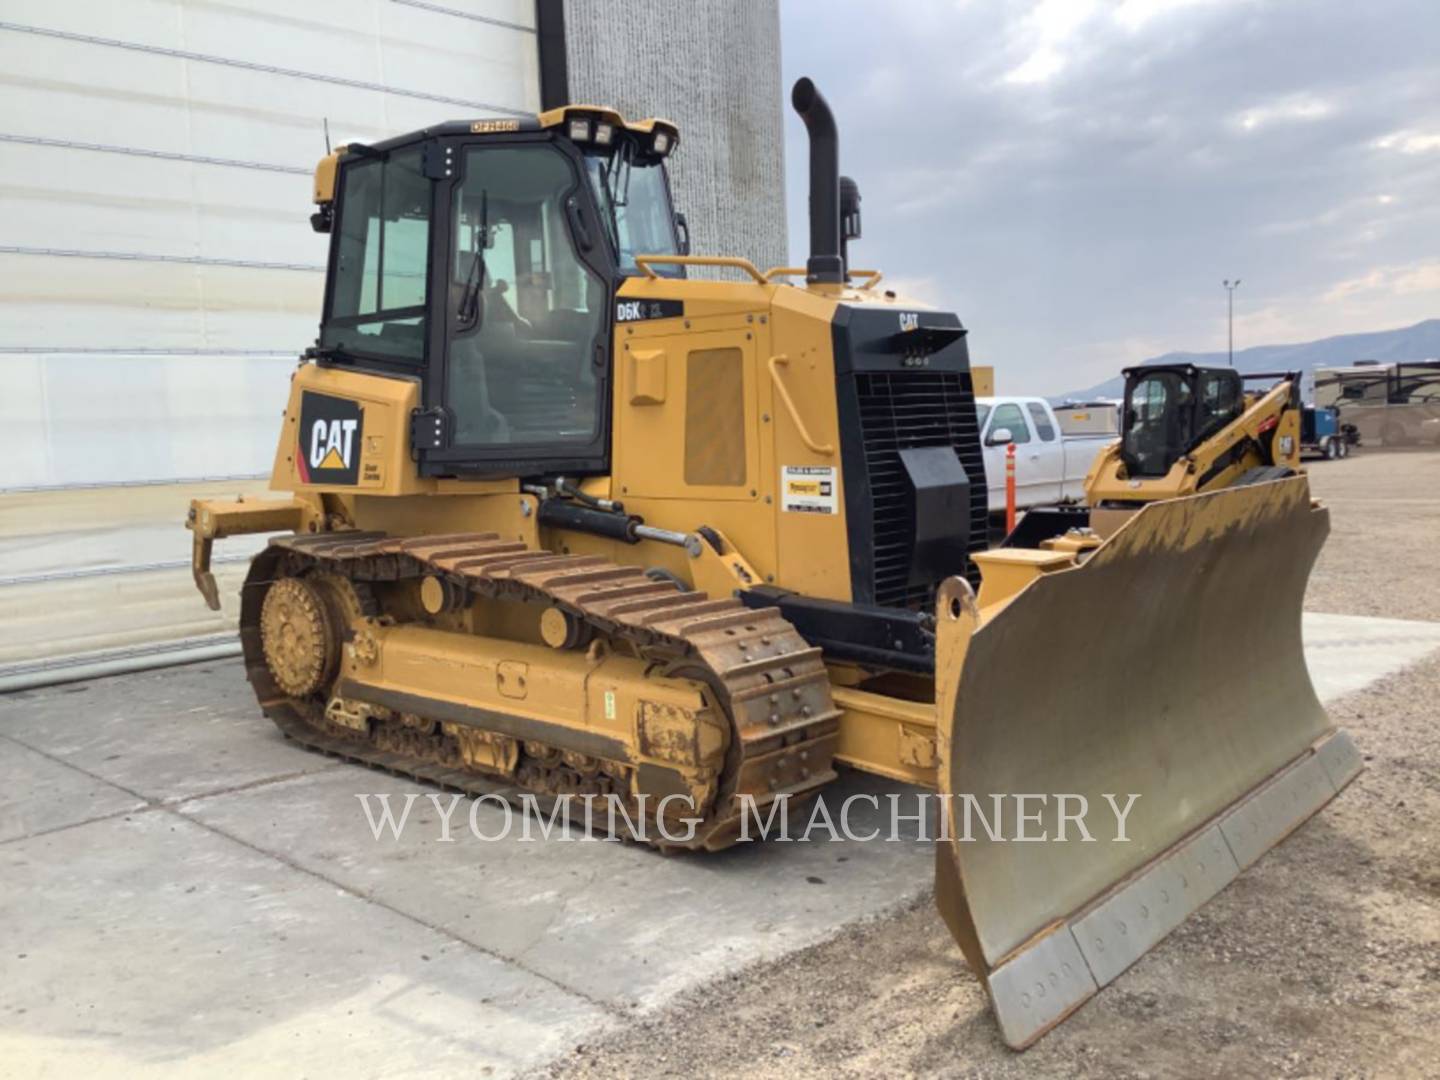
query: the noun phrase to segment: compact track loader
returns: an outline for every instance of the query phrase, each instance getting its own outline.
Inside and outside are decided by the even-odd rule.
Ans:
[[[1112,531],[1060,528],[1030,544],[986,550],[986,492],[964,330],[958,318],[881,290],[879,272],[852,268],[846,248],[860,233],[858,189],[839,176],[837,131],[824,98],[803,78],[791,96],[811,135],[809,263],[762,272],[740,258],[691,256],[666,176],[680,133],[664,120],[629,122],[610,109],[575,105],[525,119],[463,121],[329,154],[316,169],[314,226],[331,240],[321,333],[293,376],[271,481],[288,499],[192,505],[196,584],[218,605],[208,560],[216,537],[281,532],[254,561],[241,595],[241,634],[248,674],[264,711],[297,743],[463,790],[616,795],[645,823],[698,816],[698,828],[647,834],[659,846],[718,849],[737,841],[743,808],[822,796],[842,764],[947,794],[937,849],[937,903],[969,962],[985,981],[1007,1042],[1022,1048],[1061,1020],[1338,791],[1360,767],[1351,743],[1328,722],[1309,681],[1299,641],[1302,591],[1329,522],[1300,475],[1134,505]],[[1012,843],[1017,827],[1055,835],[1067,807],[1050,798],[1024,822],[1010,804],[966,842],[967,808],[1011,792],[1133,799],[1126,843],[1095,825],[1092,842]],[[728,267],[741,281],[687,279],[690,266]]]
[[[1302,410],[1300,372],[1241,374],[1234,369],[1169,363],[1125,369],[1121,439],[1098,455],[1086,479],[1087,502],[1092,506],[1123,507],[1294,475],[1299,471]],[[1246,391],[1245,381],[1275,380],[1269,389]]]
[[[1032,508],[1003,546],[1035,547],[1065,532],[1071,540],[1088,535],[1106,538],[1140,508],[1157,501],[1293,477],[1300,472],[1302,410],[1300,372],[1242,374],[1232,368],[1204,367],[1188,364],[1156,364],[1124,369],[1124,395],[1120,413],[1121,437],[1098,452],[1086,476],[1084,503]],[[1266,389],[1246,390],[1245,381],[1270,381]]]

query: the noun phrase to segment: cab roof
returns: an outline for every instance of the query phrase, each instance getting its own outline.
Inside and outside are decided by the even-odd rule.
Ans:
[[[603,106],[576,104],[547,110],[535,116],[525,116],[448,121],[370,144],[348,144],[337,147],[316,165],[313,186],[313,202],[322,206],[333,201],[337,166],[340,157],[348,153],[362,154],[382,154],[433,138],[545,131],[565,127],[572,120],[587,122],[583,141],[603,147],[609,144],[591,137],[597,134],[601,125],[608,124],[644,139],[642,149],[653,147],[657,157],[667,157],[679,142],[678,126],[662,117],[628,121],[616,110]]]
[[[547,110],[535,116],[502,117],[447,121],[415,131],[396,136],[368,145],[369,149],[382,152],[434,137],[543,131],[562,127],[572,118],[608,123],[638,135],[651,136],[658,130],[667,131],[674,142],[679,142],[678,126],[667,119],[653,117],[629,122],[617,110],[604,106],[574,104]]]

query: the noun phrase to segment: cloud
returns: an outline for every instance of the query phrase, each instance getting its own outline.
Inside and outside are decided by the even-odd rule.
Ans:
[[[1006,73],[1004,81],[1015,85],[1046,83],[1066,66],[1066,58],[1061,48],[1073,38],[1095,12],[1095,4],[1089,0],[1041,0],[1024,21],[1022,35],[1036,42],[1026,59]]]
[[[1387,208],[1396,205],[1397,197],[1389,192],[1359,196],[1303,217],[1268,223],[1260,227],[1260,234],[1268,236],[1283,236],[1289,234],[1301,234],[1318,229],[1332,229],[1351,221],[1368,220],[1373,215],[1387,215]]]
[[[1289,123],[1320,120],[1332,114],[1333,106],[1328,102],[1303,94],[1246,109],[1235,116],[1234,122],[1242,131],[1251,132],[1279,123]]]
[[[1094,385],[1115,377],[1125,367],[1136,365],[1172,350],[1163,337],[1135,336],[1076,343],[1068,350],[1069,358],[1063,383],[1056,383],[1048,389],[1029,387],[1025,389],[1050,396],[1059,395],[1082,387]],[[1014,358],[1002,357],[998,366],[1004,386],[996,388],[1002,392],[1026,392],[1011,386],[1011,367],[1004,362]]]
[[[830,99],[840,125],[842,169],[864,192],[865,233],[855,257],[895,279],[927,282],[937,304],[956,310],[971,331],[971,348],[1001,364],[1000,384],[1022,391],[1059,392],[1094,380],[1076,369],[1118,367],[1166,351],[1224,348],[1224,278],[1244,278],[1235,313],[1247,345],[1396,326],[1440,313],[1427,267],[1440,243],[1440,72],[1430,45],[1440,33],[1440,9],[1425,0],[1316,0],[1284,6],[1239,0],[1130,0],[1124,3],[958,3],[942,0],[845,7],[842,19],[828,0],[786,0],[781,9],[786,74],[813,76]],[[791,118],[786,149],[792,258],[802,258],[806,241],[805,131]]]
[[[1005,81],[1016,84],[1033,84],[1047,81],[1063,69],[1065,61],[1058,51],[1049,45],[1041,45],[1033,51],[1025,61],[1006,74]]]
[[[1218,5],[1229,0],[1123,0],[1115,10],[1113,16],[1116,22],[1129,31],[1139,31],[1154,21],[1187,8]]]
[[[1395,149],[1404,154],[1420,154],[1440,150],[1440,134],[1411,131],[1398,131],[1383,136],[1375,140],[1374,146],[1383,150]]]
[[[1400,266],[1388,266],[1374,268],[1362,276],[1341,281],[1329,289],[1322,298],[1327,302],[1335,302],[1369,294],[1404,296],[1414,294],[1426,294],[1435,299],[1440,308],[1440,261],[1429,261]]]
[[[1237,349],[1259,344],[1296,343],[1347,333],[1390,328],[1440,316],[1440,260],[1418,260],[1412,263],[1374,268],[1354,277],[1348,277],[1316,288],[1288,292],[1266,291],[1250,297],[1244,287],[1236,292],[1235,332]]]

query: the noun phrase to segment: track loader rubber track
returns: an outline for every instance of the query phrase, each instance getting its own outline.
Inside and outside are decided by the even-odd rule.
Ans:
[[[641,567],[616,564],[597,556],[557,555],[485,532],[397,539],[380,533],[351,531],[275,538],[254,560],[242,592],[241,635],[248,675],[264,711],[290,739],[312,749],[471,794],[536,795],[541,809],[567,786],[534,771],[513,778],[463,766],[433,735],[370,731],[369,735],[327,721],[323,707],[334,682],[307,698],[290,697],[277,683],[265,657],[260,623],[266,594],[275,583],[315,572],[351,584],[351,618],[376,618],[368,586],[435,575],[470,599],[537,601],[554,606],[584,626],[588,634],[627,644],[659,672],[700,682],[730,723],[730,745],[710,803],[691,843],[680,845],[647,837],[655,846],[718,849],[734,843],[739,833],[743,794],[763,808],[783,793],[793,801],[808,798],[836,776],[831,763],[838,736],[838,718],[820,649],[811,647],[775,609],[749,609],[734,598],[715,599],[648,578]]]

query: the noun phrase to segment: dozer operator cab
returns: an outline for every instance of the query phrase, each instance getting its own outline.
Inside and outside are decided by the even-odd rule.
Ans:
[[[415,427],[421,474],[511,475],[561,471],[579,474],[604,470],[607,438],[609,305],[619,279],[638,273],[637,256],[681,255],[686,248],[684,221],[674,211],[664,162],[678,141],[677,129],[662,120],[628,124],[610,110],[571,106],[532,118],[444,124],[380,144],[343,146],[317,169],[315,228],[333,234],[327,290],[315,356],[330,365],[421,377],[424,407]],[[663,277],[684,277],[683,265],[660,264],[652,272]]]
[[[1126,369],[1122,424],[1121,457],[1131,477],[1160,477],[1167,474],[1176,461],[1240,416],[1246,406],[1242,377],[1232,368],[1201,368],[1190,365],[1159,365]]]

